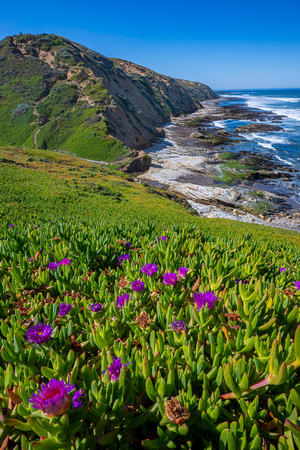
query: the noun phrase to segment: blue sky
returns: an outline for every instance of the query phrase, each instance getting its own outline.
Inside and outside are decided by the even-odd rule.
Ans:
[[[31,33],[54,33],[71,39],[95,50],[106,56],[123,58],[145,66],[164,74],[179,78],[203,82],[215,89],[279,88],[300,87],[300,34],[299,30],[300,2],[295,0],[286,0],[282,2],[266,0],[253,0],[249,2],[227,0],[171,1],[102,1],[102,0],[62,2],[56,0],[44,2],[38,1],[27,2],[16,0],[1,5],[0,28],[0,40],[8,35]]]

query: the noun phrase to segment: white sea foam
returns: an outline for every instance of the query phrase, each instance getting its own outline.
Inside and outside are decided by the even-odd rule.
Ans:
[[[283,159],[277,155],[274,155],[276,158],[282,162],[284,162],[286,164],[290,165],[294,165],[293,163],[287,160]]]
[[[264,141],[268,141],[268,142],[276,144],[276,143],[281,144],[287,144],[288,142],[289,141],[285,138],[276,136],[268,135],[264,135],[253,133],[252,132],[252,137],[256,139],[261,139]]]
[[[234,94],[230,94],[225,96],[225,97],[232,98],[239,98],[252,100],[257,101],[257,100],[264,101],[270,101],[287,102],[296,103],[300,102],[300,97],[289,98],[285,97],[274,97],[258,96],[254,96],[247,94],[241,93],[238,93]]]
[[[223,120],[218,120],[213,122],[214,126],[222,128],[225,128],[225,121]]]
[[[273,145],[269,143],[259,142],[258,144],[259,146],[273,150],[274,150],[276,149],[272,146]]]
[[[281,115],[297,121],[300,121],[300,109],[292,109],[281,107],[277,107],[268,103],[268,98],[262,97],[256,97],[248,96],[249,95],[242,97],[245,98],[246,102],[249,107],[261,109],[272,112],[273,113],[277,115]]]
[[[227,97],[235,99],[239,98],[244,99],[249,107],[261,109],[272,112],[277,115],[281,115],[300,122],[300,109],[292,109],[286,108],[282,105],[280,107],[280,102],[300,103],[300,97],[292,98],[276,97],[254,96],[247,94],[231,94],[225,96]],[[279,105],[273,105],[271,104],[278,101]]]
[[[279,97],[281,98],[277,97],[263,97],[264,99],[274,101],[282,101],[287,102],[296,103],[300,102],[300,98],[287,98]]]

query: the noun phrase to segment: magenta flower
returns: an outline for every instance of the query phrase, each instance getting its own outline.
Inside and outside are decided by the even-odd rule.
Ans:
[[[113,356],[113,364],[108,367],[108,369],[110,377],[111,380],[116,381],[119,379],[122,367],[124,366],[125,367],[129,365],[131,363],[129,362],[123,365],[121,362],[121,357],[120,357],[116,359]]]
[[[101,310],[103,306],[102,304],[98,303],[92,303],[94,304],[90,305],[90,307],[89,307],[92,312],[97,312],[101,311]]]
[[[73,408],[76,409],[82,406],[84,391],[83,389],[79,391],[75,389],[75,385],[71,385],[67,382],[62,381],[64,380],[51,379],[48,384],[44,383],[41,386],[41,390],[38,390],[29,400],[33,408],[39,409],[48,417],[56,417],[61,415],[68,410],[70,403],[69,394],[74,388],[75,391],[72,397]]]
[[[48,266],[49,269],[52,270],[56,270],[58,266],[57,263],[53,262],[50,262]]]
[[[177,275],[174,273],[165,273],[163,276],[163,283],[166,285],[175,285],[178,279],[177,280]]]
[[[175,320],[171,323],[171,327],[173,331],[180,332],[186,332],[186,325],[183,321],[179,320]]]
[[[52,329],[51,325],[48,325],[40,323],[33,326],[29,328],[26,332],[26,340],[30,343],[41,344],[51,339]]]
[[[59,266],[66,265],[70,266],[70,259],[65,258],[67,259],[62,259],[61,261],[57,263]]]
[[[199,293],[201,292],[197,293],[195,292],[193,295],[195,303],[195,306],[198,310],[207,305],[208,309],[209,309],[213,308],[214,304],[218,297],[217,296],[214,292],[210,291],[209,292]]]
[[[142,265],[141,272],[144,274],[148,276],[151,276],[158,272],[158,268],[157,265],[149,263],[143,266]]]
[[[14,224],[10,224],[9,228],[10,227],[14,227]]]
[[[118,258],[118,264],[121,265],[122,265],[123,262],[131,259],[130,255],[128,254],[124,254],[119,257]]]
[[[72,308],[72,305],[64,303],[61,303],[60,306],[58,315],[61,316],[63,316],[69,313]]]
[[[300,281],[294,281],[295,287],[297,290],[300,290]]]
[[[178,274],[180,275],[178,276],[182,278],[186,277],[187,274],[189,270],[189,268],[185,267],[179,267]]]
[[[163,237],[159,237],[158,239],[159,243],[161,240],[166,241],[167,239],[167,237],[165,236],[161,236]]]
[[[283,272],[287,271],[288,270],[284,267],[283,267],[281,268],[280,269],[280,273]]]
[[[131,286],[133,291],[140,292],[141,292],[145,289],[144,288],[145,283],[142,281],[136,280],[132,282],[131,281]]]
[[[129,295],[130,294],[126,293],[122,295],[117,297],[117,305],[115,305],[119,308],[123,308],[125,301],[127,301],[127,306],[129,302]]]

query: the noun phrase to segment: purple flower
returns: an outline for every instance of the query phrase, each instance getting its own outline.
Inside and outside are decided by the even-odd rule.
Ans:
[[[51,325],[48,325],[40,323],[33,326],[29,328],[26,332],[26,340],[30,343],[41,344],[51,339],[52,329]]]
[[[114,381],[118,380],[120,376],[121,370],[123,366],[125,367],[129,365],[131,363],[129,362],[123,365],[121,362],[121,357],[120,357],[116,359],[113,356],[113,364],[108,367],[109,375],[110,375],[110,379]]]
[[[78,390],[75,389],[72,400],[74,410],[75,409],[77,409],[81,407],[83,403],[83,398],[82,398],[85,394],[84,389]],[[71,389],[72,391],[75,387],[75,385],[68,385],[73,388]]]
[[[143,266],[142,265],[141,271],[142,273],[148,275],[146,276],[151,276],[157,273],[158,269],[157,265],[149,263]]]
[[[237,284],[239,284],[239,282],[242,282],[242,284],[248,284],[248,281],[246,280],[240,279],[236,279],[235,282]]]
[[[126,242],[125,245],[128,249],[129,248],[133,245],[129,242]]]
[[[165,273],[163,276],[163,283],[166,285],[175,285],[178,279],[177,280],[177,275],[174,273]]]
[[[180,332],[185,332],[186,330],[186,325],[183,321],[179,320],[175,320],[171,323],[171,327],[173,331]]]
[[[186,277],[187,274],[189,270],[189,268],[185,267],[179,267],[178,274],[180,275],[178,276],[182,278]]]
[[[129,294],[126,293],[122,295],[117,297],[117,305],[115,305],[119,308],[123,308],[125,301],[127,301],[127,306],[129,302]]]
[[[159,243],[161,240],[166,241],[167,239],[167,237],[165,236],[161,236],[163,237],[159,237],[158,239]]]
[[[29,398],[29,403],[31,403],[32,407],[36,409],[40,409],[47,417],[56,417],[61,415],[66,412],[69,407],[70,401],[69,397],[69,393],[74,389],[75,391],[72,397],[72,401],[74,409],[76,409],[82,406],[83,399],[81,398],[84,394],[84,390],[76,391],[75,385],[71,385],[63,380],[51,379],[48,384],[44,383],[41,386],[41,390],[39,390]]]
[[[72,306],[70,304],[62,303],[61,302],[58,315],[61,316],[63,316],[69,313],[72,308]]]
[[[14,227],[14,224],[10,224],[10,227]]]
[[[281,268],[280,269],[280,273],[283,272],[287,271],[288,270],[284,267],[283,267]]]
[[[62,259],[61,261],[57,263],[59,266],[66,265],[70,266],[70,259]]]
[[[101,311],[101,310],[103,306],[102,304],[98,303],[92,303],[94,304],[90,305],[90,307],[89,307],[92,312],[97,312]]]
[[[295,287],[297,290],[300,290],[300,281],[294,281]]]
[[[58,266],[57,263],[53,262],[50,262],[48,266],[49,269],[52,270],[56,270]]]
[[[129,254],[124,254],[119,257],[118,258],[118,263],[120,266],[123,262],[124,261],[130,260],[131,258]]]
[[[131,286],[133,291],[140,292],[141,292],[145,289],[144,288],[145,283],[142,281],[136,280],[132,282],[131,281]]]
[[[198,310],[207,305],[209,310],[210,309],[213,308],[214,304],[218,297],[217,296],[214,292],[210,291],[208,292],[200,293],[194,293],[193,295],[195,303],[195,308],[196,306]]]

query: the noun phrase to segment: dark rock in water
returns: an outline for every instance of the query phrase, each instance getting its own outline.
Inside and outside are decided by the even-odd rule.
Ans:
[[[206,135],[203,133],[199,132],[195,132],[191,134],[190,137],[200,139],[206,139]]]
[[[284,172],[289,172],[293,173],[297,172],[297,170],[292,168],[288,166],[287,167],[285,166],[280,168],[282,169],[281,170]]]
[[[281,131],[284,129],[283,128],[278,126],[266,124],[257,123],[253,123],[251,124],[237,127],[235,130],[236,133],[244,133],[263,132]]]
[[[227,131],[223,130],[218,130],[217,133],[219,136],[228,136],[229,134]]]
[[[264,169],[260,169],[262,170],[258,170],[252,174],[251,178],[253,179],[262,178],[272,179],[287,178],[288,181],[291,177],[291,175],[282,173],[282,172],[266,170]]]

